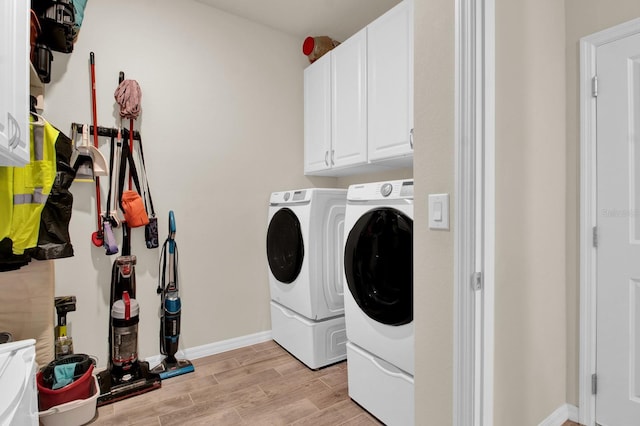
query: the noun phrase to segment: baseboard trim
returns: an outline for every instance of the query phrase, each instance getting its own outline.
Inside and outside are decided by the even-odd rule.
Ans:
[[[240,348],[267,341],[272,339],[272,331],[266,331],[238,337],[218,342],[203,345],[178,351],[176,357],[180,359],[185,359],[192,360]],[[144,359],[149,363],[150,367],[153,367],[161,362],[164,357],[163,355],[155,355]]]
[[[559,407],[550,415],[544,420],[540,422],[538,426],[562,426],[568,419],[574,422],[578,422],[578,411],[577,407],[570,404],[564,404]]]

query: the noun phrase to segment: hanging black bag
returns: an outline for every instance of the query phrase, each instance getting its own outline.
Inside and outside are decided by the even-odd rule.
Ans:
[[[142,195],[149,220],[149,223],[145,227],[145,240],[147,248],[151,249],[159,247],[158,234],[158,227],[157,220],[152,200],[147,176],[141,137],[141,135],[138,140],[139,144],[139,151],[142,184]]]

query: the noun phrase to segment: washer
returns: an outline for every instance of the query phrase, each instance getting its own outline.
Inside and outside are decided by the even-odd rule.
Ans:
[[[311,368],[314,369],[346,359],[346,333],[344,319],[343,276],[343,253],[344,223],[347,191],[343,189],[311,188],[271,193],[266,243],[271,301],[272,332],[274,340]]]
[[[414,381],[413,264],[413,180],[390,181],[351,185],[348,190],[345,224],[344,270],[345,276],[345,317],[348,342],[347,347],[349,387],[349,396],[389,426],[413,424],[414,414]]]

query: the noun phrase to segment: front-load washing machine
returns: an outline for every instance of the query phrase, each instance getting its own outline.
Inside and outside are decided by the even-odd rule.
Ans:
[[[345,224],[344,270],[345,276],[345,316],[347,335],[348,383],[350,397],[388,425],[404,425],[413,424],[414,414],[414,381],[413,264],[413,180],[390,181],[351,185],[348,190]]]
[[[346,335],[344,317],[343,278],[343,248],[346,189],[310,188],[305,189],[275,192],[270,195],[266,244],[271,301],[272,334],[275,341],[312,369],[316,369],[346,359]]]

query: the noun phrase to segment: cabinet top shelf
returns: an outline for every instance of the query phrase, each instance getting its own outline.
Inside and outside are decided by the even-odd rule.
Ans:
[[[37,100],[36,105],[36,109],[40,110],[44,110],[44,88],[45,86],[40,79],[33,65],[30,62],[30,94],[36,97]]]
[[[30,87],[33,89],[37,89],[44,90],[44,83],[42,83],[33,65],[33,64],[30,63]]]

